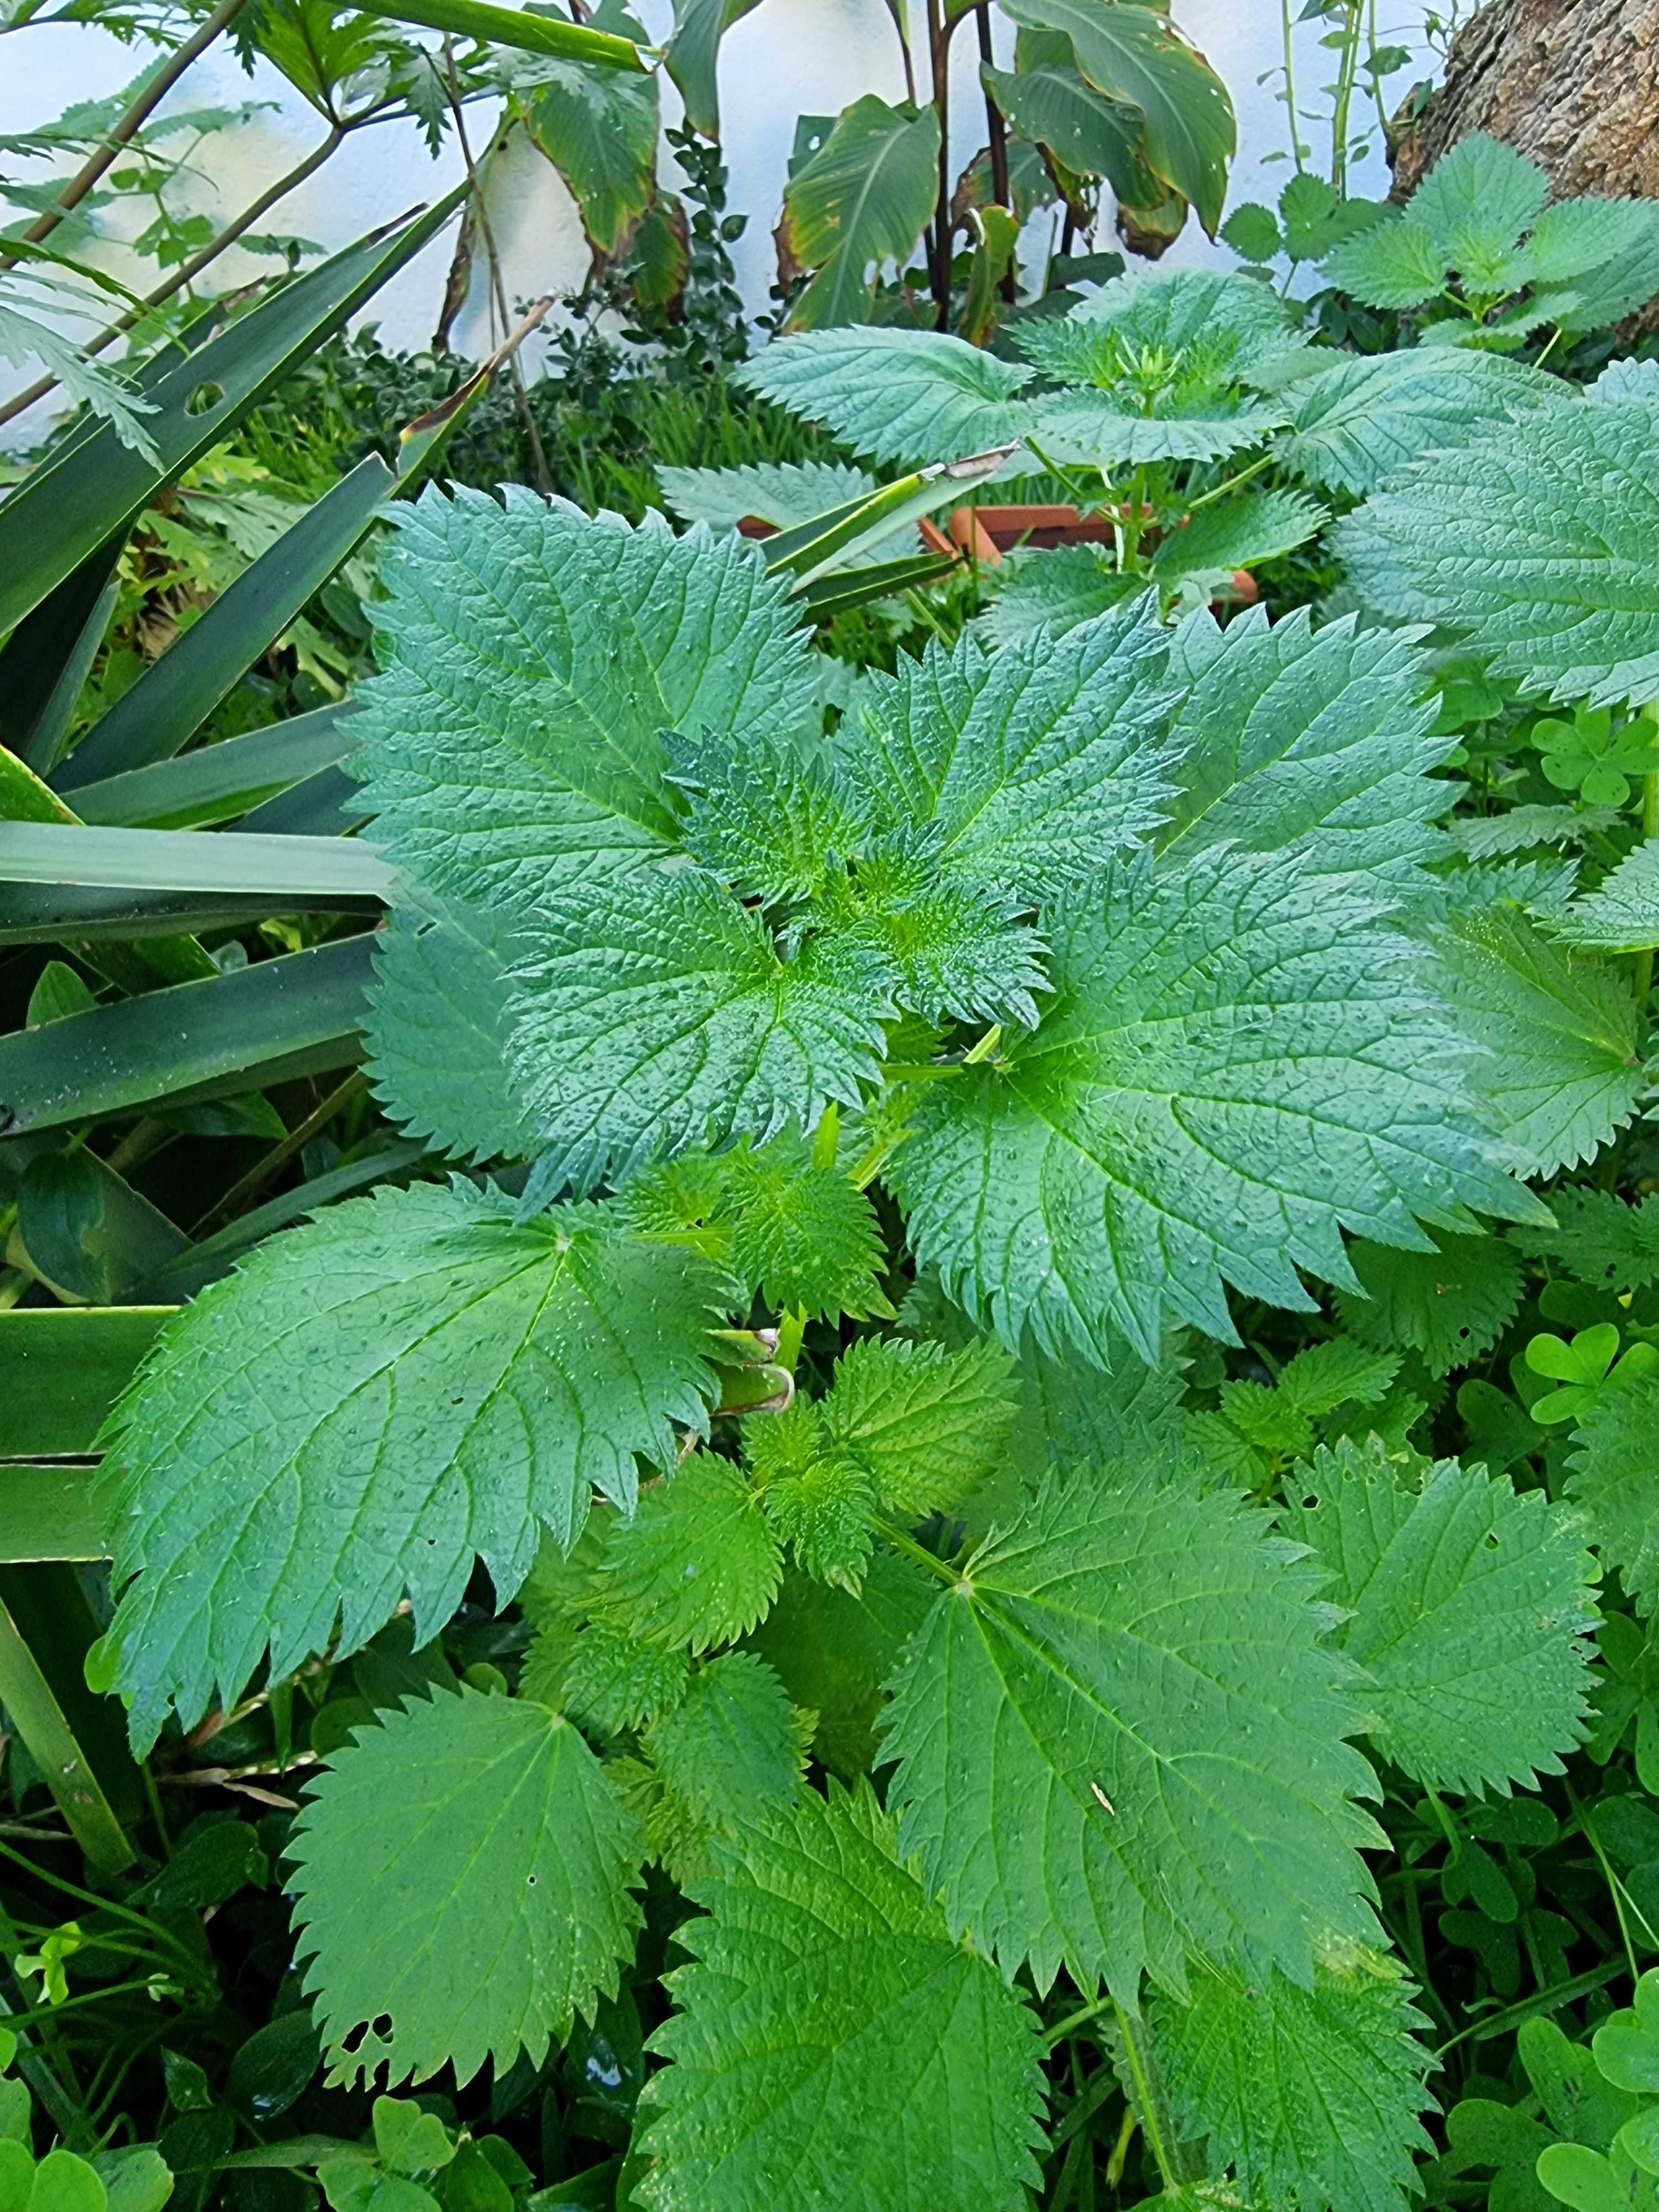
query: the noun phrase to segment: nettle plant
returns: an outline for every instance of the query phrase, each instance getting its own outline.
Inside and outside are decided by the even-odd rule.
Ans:
[[[1583,1738],[1601,1567],[1652,1597],[1651,1375],[1576,1342],[1538,1357],[1579,1393],[1571,1498],[1413,1449],[1419,1378],[1444,1376],[1516,1310],[1522,1243],[1602,1236],[1524,1186],[1590,1155],[1638,1109],[1655,874],[1648,843],[1580,898],[1560,867],[1468,862],[1437,824],[1457,795],[1419,630],[1193,613],[1172,628],[1152,599],[992,653],[970,638],[866,678],[830,739],[811,635],[756,545],[651,518],[637,530],[514,489],[402,505],[358,762],[403,893],[381,948],[369,1053],[382,1098],[456,1173],[343,1205],[266,1243],[174,1319],[112,1420],[106,1469],[119,1604],[100,1660],[140,1747],[410,1613],[417,1647],[470,1605],[521,1609],[528,1648],[386,1710],[325,1763],[289,1853],[300,1958],[334,2080],[402,2082],[538,2061],[628,1972],[645,1914],[680,1953],[617,2199],[659,2208],[1018,2206],[1039,2176],[1048,2048],[1091,2020],[1115,2053],[1154,2195],[1382,2212],[1410,2188],[1431,2053],[1376,1911],[1377,1772],[1473,1797],[1532,1786]],[[1543,688],[1593,701],[1658,690],[1659,611],[1620,565],[1651,518],[1610,468],[1652,469],[1654,410],[1601,398],[1564,406],[1585,543],[1569,565],[1552,447],[1522,419],[1466,453],[1461,497],[1441,460],[1352,517],[1352,562]],[[1187,1365],[1271,1306],[1310,1317],[1307,1345],[1270,1382],[1230,1382],[1202,1419],[1182,1407]]]
[[[1482,424],[1564,403],[1564,387],[1547,374],[1496,355],[1419,349],[1365,359],[1311,343],[1288,306],[1257,277],[1176,270],[1119,277],[1060,316],[1036,314],[1008,323],[1006,339],[1022,359],[994,356],[949,335],[888,327],[805,333],[769,346],[737,374],[750,389],[825,427],[854,453],[881,462],[932,462],[1019,440],[1024,446],[1007,474],[1044,473],[1089,518],[1110,523],[1111,542],[1018,551],[1004,569],[981,579],[994,592],[985,623],[998,642],[1066,627],[1152,589],[1167,612],[1203,605],[1233,591],[1237,574],[1305,544],[1331,518],[1306,487],[1352,496],[1372,491],[1391,471],[1425,452],[1462,443]],[[670,491],[677,513],[716,520],[739,489],[725,471],[676,471]],[[763,521],[794,520],[784,484],[744,486]]]

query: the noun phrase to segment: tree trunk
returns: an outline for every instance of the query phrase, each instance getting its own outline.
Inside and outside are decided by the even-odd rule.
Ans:
[[[1540,164],[1556,197],[1585,194],[1659,198],[1659,0],[1487,0],[1451,45],[1445,82],[1421,115],[1404,126],[1394,150],[1394,197],[1401,198],[1457,140],[1473,131],[1483,131]]]

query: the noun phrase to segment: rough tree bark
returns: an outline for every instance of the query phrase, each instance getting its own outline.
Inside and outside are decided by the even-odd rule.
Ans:
[[[1659,0],[1487,0],[1452,43],[1444,83],[1422,115],[1405,129],[1394,150],[1395,197],[1404,197],[1440,155],[1469,131],[1483,131],[1541,164],[1557,196],[1580,194],[1659,198]]]

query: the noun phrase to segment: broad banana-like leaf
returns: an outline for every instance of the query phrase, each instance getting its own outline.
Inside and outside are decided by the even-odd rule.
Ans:
[[[595,255],[611,258],[623,251],[653,198],[659,122],[658,83],[653,76],[635,77],[612,71],[597,72],[575,60],[537,61],[514,72],[515,96],[532,142],[556,167],[576,200],[586,237]],[[604,0],[594,23],[642,37],[638,27],[617,0]]]
[[[759,0],[675,0],[675,27],[665,50],[665,66],[682,96],[687,121],[705,137],[718,140],[720,127],[717,69],[720,45],[725,33],[759,4]]]
[[[1096,91],[1139,109],[1145,118],[1145,157],[1156,175],[1192,203],[1208,234],[1214,235],[1224,203],[1228,167],[1237,146],[1235,116],[1225,87],[1201,55],[1181,39],[1159,9],[1126,0],[1000,0],[1006,13],[1024,27],[1064,33],[1071,41],[1078,69]]]
[[[939,123],[933,109],[892,106],[869,94],[842,112],[828,137],[791,178],[786,188],[780,243],[796,268],[816,271],[790,311],[786,328],[798,330],[868,320],[877,270],[887,261],[903,267],[933,212],[938,188]]]
[[[1120,203],[1137,209],[1152,205],[1163,197],[1164,188],[1146,165],[1143,118],[1135,108],[1097,89],[1076,66],[1070,40],[1061,33],[1024,29],[1018,35],[1014,72],[981,64],[981,80],[1012,127],[1024,137],[1042,147],[1072,175],[1107,179]]]

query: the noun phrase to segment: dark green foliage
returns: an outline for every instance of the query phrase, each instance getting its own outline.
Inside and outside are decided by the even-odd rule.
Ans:
[[[796,576],[732,527],[760,501],[788,528],[877,489],[819,434],[734,390],[717,153],[682,132],[704,306],[678,325],[644,291],[678,232],[659,194],[614,279],[665,359],[623,378],[589,325],[530,397],[561,499],[541,498],[510,398],[475,401],[430,491],[177,755],[94,781],[71,840],[48,787],[1,762],[10,1066],[32,1126],[0,1146],[9,1229],[0,1329],[1,2199],[51,2211],[233,2212],[540,2212],[564,2204],[879,2212],[1231,2204],[1272,2212],[1529,2212],[1649,2204],[1659,2146],[1659,1150],[1652,1139],[1654,881],[1649,366],[1622,363],[1590,394],[1479,344],[1338,356],[1253,278],[1127,281],[996,353],[880,325],[763,356],[763,386],[834,358],[845,445],[1024,429],[1067,470],[1066,426],[1168,509],[1098,609],[1018,637],[1023,557],[988,623],[975,574],[822,623]],[[313,356],[289,477],[315,496],[358,442],[453,376],[360,342]],[[1337,535],[1366,610],[1234,612],[1206,578],[1316,521],[1293,477],[1357,507]],[[189,484],[145,532],[88,700],[113,698],[170,556],[220,493]],[[276,737],[222,742],[309,682],[362,675],[364,711],[293,733],[316,772],[272,792]],[[341,971],[329,1036],[238,1029],[243,984]],[[1305,188],[1268,220],[1303,259],[1398,248]],[[1507,162],[1480,207],[1529,253],[1632,220],[1523,210]],[[673,66],[701,101],[721,21],[687,0]],[[240,450],[276,468],[292,416],[267,400]],[[1334,580],[1328,538],[1296,588]]]

